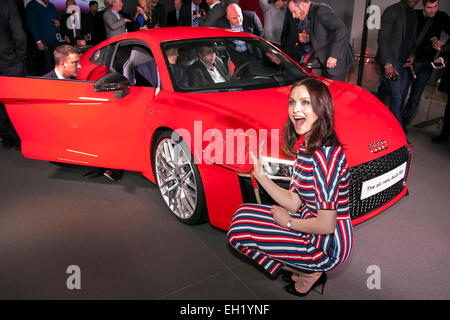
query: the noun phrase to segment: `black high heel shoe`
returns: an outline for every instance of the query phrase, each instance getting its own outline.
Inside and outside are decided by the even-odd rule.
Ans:
[[[282,272],[281,279],[289,283],[296,282],[294,281],[293,281],[291,277],[293,273],[294,272],[292,272],[285,270],[280,271]]]
[[[285,290],[289,293],[296,296],[303,297],[309,294],[311,290],[315,289],[316,286],[322,285],[320,292],[318,290],[317,292],[322,295],[324,290],[325,284],[327,280],[327,275],[324,271],[319,278],[311,287],[306,293],[302,293],[298,292],[295,288],[295,284],[296,283],[291,280],[292,282],[286,286],[285,285]]]

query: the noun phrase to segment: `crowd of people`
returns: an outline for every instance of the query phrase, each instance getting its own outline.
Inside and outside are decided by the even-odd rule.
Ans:
[[[169,26],[203,26],[228,28],[251,33],[266,39],[278,47],[283,49],[297,61],[303,63],[314,61],[326,70],[326,75],[343,81],[352,61],[348,30],[331,7],[306,0],[293,0],[288,4],[288,0],[260,0],[260,6],[264,15],[264,27],[255,11],[242,10],[238,0],[173,0],[173,10],[166,12],[166,8],[156,0],[137,0],[134,12],[124,12],[123,7],[123,0],[102,0],[106,9],[99,12],[99,3],[94,0],[89,2],[89,12],[82,12],[75,0],[66,0],[66,11],[60,16],[50,0],[29,0],[25,7],[22,0],[7,1],[18,5],[11,30],[24,32],[28,43],[27,47],[20,41],[20,47],[29,49],[21,53],[21,58],[27,56],[24,73],[31,75],[44,75],[54,68],[53,52],[58,45],[69,44],[78,48],[95,45],[106,39],[122,33]],[[312,34],[311,30],[319,30]]]
[[[438,69],[444,68],[445,64],[441,63],[448,54],[446,50],[441,50],[443,43],[439,40],[443,31],[450,35],[450,17],[444,12],[438,11],[440,0],[422,0],[422,9],[414,10],[420,0],[403,0],[384,9],[381,19],[381,28],[378,39],[378,46],[377,59],[380,65],[381,73],[381,82],[375,95],[383,102],[389,97],[389,108],[407,134],[407,126],[417,107],[426,86],[433,72],[433,68]],[[448,122],[449,107],[447,102],[443,129],[440,135],[431,141],[439,143],[449,141]],[[443,77],[439,90],[449,93],[448,80]],[[409,89],[409,98],[407,101]]]

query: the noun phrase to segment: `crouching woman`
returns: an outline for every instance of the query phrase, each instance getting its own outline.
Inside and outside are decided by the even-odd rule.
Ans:
[[[338,268],[349,258],[353,243],[352,228],[349,210],[349,172],[343,148],[334,130],[333,102],[328,88],[319,80],[308,78],[294,84],[290,92],[288,109],[289,117],[284,129],[283,138],[283,151],[296,156],[294,168],[289,190],[279,187],[263,171],[261,159],[252,154],[254,176],[265,190],[279,204],[272,206],[253,204],[242,204],[234,215],[227,237],[231,245],[243,254],[252,259],[271,275],[275,276],[284,268],[283,279],[287,281],[286,291],[296,296],[304,296],[317,286],[321,286],[323,290],[327,277],[326,272]]]

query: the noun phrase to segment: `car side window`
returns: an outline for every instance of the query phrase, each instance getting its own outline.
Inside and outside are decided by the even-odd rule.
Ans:
[[[122,74],[129,80],[131,85],[135,86],[160,87],[160,82],[159,75],[154,57],[153,56],[150,49],[146,46],[133,44],[126,44],[128,45],[119,46],[115,55],[114,60],[111,66],[111,70]]]
[[[114,47],[115,43],[110,45],[106,46],[99,49],[95,52],[93,53],[89,59],[89,61],[95,64],[100,65],[107,65],[108,62],[113,52]]]

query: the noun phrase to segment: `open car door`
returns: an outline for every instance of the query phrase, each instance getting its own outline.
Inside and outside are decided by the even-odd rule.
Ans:
[[[36,159],[84,165],[139,171],[143,171],[145,160],[144,126],[147,108],[154,96],[155,89],[150,87],[130,87],[126,85],[124,90],[106,91],[102,90],[114,90],[113,83],[107,83],[99,90],[98,82],[106,77],[112,78],[110,73],[95,83],[86,81],[31,78],[0,77],[0,101],[5,104],[9,116],[22,141],[22,152],[25,157]],[[116,78],[122,76],[116,73]]]

